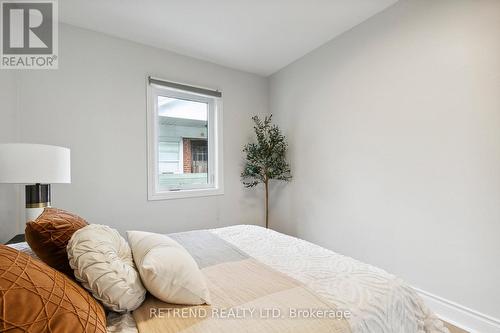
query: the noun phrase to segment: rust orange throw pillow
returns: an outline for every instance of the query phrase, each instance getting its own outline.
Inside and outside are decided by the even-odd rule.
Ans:
[[[77,333],[81,332],[106,333],[106,321],[103,307],[87,292],[65,275],[26,254],[4,245],[0,245],[0,295],[2,299],[0,303],[0,331],[39,332],[50,332],[54,333],[65,332]]]
[[[78,216],[60,209],[52,208],[46,208],[37,219],[26,224],[25,234],[26,240],[31,248],[40,259],[50,266],[66,274],[73,278],[73,271],[69,265],[66,249],[69,240],[75,231],[87,225],[86,221]]]

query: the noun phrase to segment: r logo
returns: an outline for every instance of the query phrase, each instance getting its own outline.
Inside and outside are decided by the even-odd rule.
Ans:
[[[54,4],[51,2],[10,2],[2,2],[2,50],[4,55],[20,55],[35,54],[40,55],[53,53],[53,8]]]

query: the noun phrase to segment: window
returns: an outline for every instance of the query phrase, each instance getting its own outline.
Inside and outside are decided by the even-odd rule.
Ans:
[[[155,79],[148,77],[148,200],[155,200],[223,194],[222,174],[222,125],[221,92]]]

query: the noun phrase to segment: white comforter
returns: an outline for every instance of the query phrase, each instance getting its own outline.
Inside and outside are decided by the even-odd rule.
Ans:
[[[339,254],[303,240],[292,237],[260,227],[244,225],[239,225],[210,231],[267,265],[300,281],[321,296],[336,305],[338,309],[349,310],[353,316],[349,320],[353,333],[393,333],[448,332],[441,321],[430,311],[413,289],[400,279],[378,268]]]
[[[309,242],[260,227],[247,225],[239,225],[230,227],[210,230],[211,232],[267,265],[303,283],[322,297],[336,305],[337,309],[350,311],[351,315],[349,321],[353,333],[401,333],[448,332],[441,322],[426,306],[414,290],[400,279],[380,269],[345,256],[340,255]],[[137,332],[133,318],[130,314],[120,315],[111,313],[108,317],[108,332],[113,333],[132,333]],[[26,243],[21,243],[13,246],[21,250],[30,251]]]

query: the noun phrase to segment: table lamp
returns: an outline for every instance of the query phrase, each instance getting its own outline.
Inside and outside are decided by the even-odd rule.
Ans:
[[[50,207],[51,203],[51,189],[50,184],[59,183],[71,183],[70,156],[70,149],[62,147],[56,146],[37,144],[13,143],[0,144],[0,183],[22,184],[26,184],[25,198],[26,202],[26,222],[36,219],[43,211],[45,207]]]

